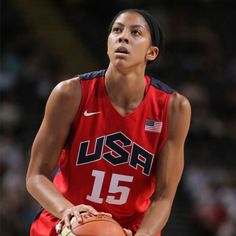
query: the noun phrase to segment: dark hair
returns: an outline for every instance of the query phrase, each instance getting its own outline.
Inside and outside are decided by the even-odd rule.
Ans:
[[[152,41],[152,45],[158,47],[160,52],[162,50],[163,42],[163,37],[162,32],[159,25],[156,20],[151,14],[144,10],[138,9],[126,9],[117,13],[111,22],[109,26],[109,31],[108,31],[110,34],[114,23],[118,17],[122,14],[126,12],[135,12],[143,16],[149,27]]]

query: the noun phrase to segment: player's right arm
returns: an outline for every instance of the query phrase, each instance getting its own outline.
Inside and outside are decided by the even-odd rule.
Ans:
[[[78,210],[78,207],[73,206],[73,204],[66,199],[62,195],[50,180],[51,175],[57,166],[62,148],[63,148],[80,103],[81,97],[81,87],[79,78],[75,78],[59,83],[53,90],[47,101],[44,117],[41,125],[32,145],[31,156],[26,179],[26,185],[29,192],[40,204],[45,209],[55,216],[60,219],[69,218],[65,221],[69,220],[70,215],[76,215],[72,211]],[[79,210],[85,210],[88,206],[80,205]]]

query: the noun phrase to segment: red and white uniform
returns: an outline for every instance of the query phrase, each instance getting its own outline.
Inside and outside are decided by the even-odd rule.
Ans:
[[[53,182],[66,198],[70,200],[74,205],[83,204],[91,205],[98,211],[108,212],[125,228],[131,229],[135,232],[142,220],[144,214],[150,204],[150,197],[155,189],[155,177],[156,163],[160,150],[167,138],[167,118],[168,102],[171,95],[174,91],[170,87],[155,79],[145,75],[146,85],[146,94],[141,104],[137,107],[135,111],[125,116],[120,115],[114,108],[109,99],[105,86],[105,71],[93,72],[81,75],[80,78],[82,89],[82,97],[79,109],[75,118],[71,134],[61,155],[59,166],[60,171],[56,175]],[[34,222],[31,228],[31,236],[47,236],[57,235],[55,232],[55,224],[59,221],[44,209]]]

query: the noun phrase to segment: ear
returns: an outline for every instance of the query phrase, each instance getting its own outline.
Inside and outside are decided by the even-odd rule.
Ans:
[[[146,55],[146,59],[149,61],[154,61],[157,57],[159,53],[159,48],[154,46],[151,46],[148,50]]]

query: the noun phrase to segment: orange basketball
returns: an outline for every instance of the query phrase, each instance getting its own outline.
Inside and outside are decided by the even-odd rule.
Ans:
[[[82,221],[78,223],[76,219],[72,217],[71,224],[72,225],[71,229],[64,227],[60,235],[63,236],[126,236],[126,235],[123,230],[119,223],[117,222],[112,218],[106,215],[102,214],[97,215],[97,216],[87,213],[82,213],[84,214],[81,214]]]

